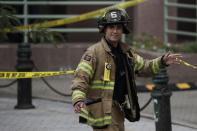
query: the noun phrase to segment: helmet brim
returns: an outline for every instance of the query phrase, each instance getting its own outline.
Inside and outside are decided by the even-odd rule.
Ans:
[[[107,25],[111,25],[109,24],[104,24],[106,25],[102,25],[98,26],[99,30],[100,33],[104,33],[104,31]],[[130,31],[127,26],[124,26],[123,24],[123,33],[125,34],[129,34],[130,32]],[[114,22],[113,24],[115,24]],[[121,22],[121,24],[122,24],[122,23]]]
[[[120,24],[131,23],[131,20],[127,20],[129,21],[116,21],[118,22],[114,21],[108,22],[102,22],[98,24],[103,25],[116,24]]]

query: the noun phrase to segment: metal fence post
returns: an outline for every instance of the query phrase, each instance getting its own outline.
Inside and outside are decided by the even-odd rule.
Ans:
[[[171,120],[171,111],[170,102],[170,98],[172,94],[171,90],[168,87],[168,80],[169,80],[166,69],[164,68],[162,69],[161,69],[160,73],[153,78],[153,82],[154,82],[156,86],[153,91],[151,95],[152,95],[153,100],[154,104],[155,122],[156,127],[156,131],[172,131]]]
[[[32,79],[28,78],[29,79],[18,79],[17,82],[17,87],[18,85],[17,92],[17,105],[14,107],[17,109],[31,109],[36,107],[33,105],[32,104]],[[26,71],[31,72],[33,68],[33,63],[31,59],[31,51],[30,44],[26,43],[22,43],[18,45],[17,54],[18,58],[17,59],[17,63],[16,68],[18,72],[22,72]]]

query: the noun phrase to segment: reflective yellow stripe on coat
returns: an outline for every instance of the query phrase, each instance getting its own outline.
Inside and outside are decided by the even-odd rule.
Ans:
[[[83,92],[79,90],[74,90],[72,94],[72,101],[74,101],[78,99],[85,99],[86,98],[86,94]]]
[[[85,72],[91,77],[93,76],[93,70],[91,65],[87,63],[82,61],[82,63],[81,61],[76,70],[76,71],[80,70],[80,69]]]
[[[152,62],[152,70],[154,74],[157,74],[158,73],[160,69],[159,62],[160,62],[160,58],[155,58],[157,59],[153,59]]]
[[[98,118],[94,118],[90,116],[90,115],[86,109],[82,108],[81,110],[80,117],[82,117],[87,120],[87,124],[91,126],[95,126],[100,127],[111,124],[112,122],[112,117],[110,116],[106,116]]]
[[[136,71],[140,70],[144,67],[145,63],[144,59],[138,55],[136,57],[136,63],[134,69]]]
[[[114,82],[112,81],[106,81],[96,80],[92,82],[91,87],[93,89],[104,89],[113,90],[114,88]]]

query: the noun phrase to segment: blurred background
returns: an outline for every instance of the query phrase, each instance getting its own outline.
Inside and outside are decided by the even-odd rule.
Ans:
[[[141,55],[145,58],[150,59],[162,55],[167,51],[169,51],[183,54],[183,60],[197,66],[197,0],[147,0],[140,4],[126,9],[132,20],[129,26],[132,33],[124,36],[123,41],[129,44]],[[30,46],[30,58],[34,64],[33,71],[55,71],[74,70],[76,67],[85,49],[89,46],[97,42],[103,36],[98,33],[97,24],[97,17],[82,21],[49,28],[34,28],[31,30],[10,32],[0,31],[0,72],[5,71],[16,71],[18,59],[18,47],[21,43],[25,43]],[[13,30],[15,26],[32,24],[54,20],[78,16],[78,15],[116,4],[127,0],[71,0],[73,1],[65,0],[0,0],[0,29],[9,28]],[[185,83],[189,86],[178,90],[172,90],[171,107],[172,122],[197,129],[197,86],[197,70],[183,65],[174,65],[169,67],[167,71],[169,79],[169,85],[175,85],[178,83]],[[63,101],[70,101],[70,98],[65,99],[65,94],[69,96],[71,92],[70,86],[73,75],[50,77],[44,79],[32,79],[32,96],[39,98]],[[0,79],[0,91],[1,97],[11,96],[15,97],[17,94],[17,86],[15,80]],[[139,97],[141,108],[151,98],[151,91],[147,91],[143,92],[139,91]],[[143,116],[152,119],[154,118],[153,102],[151,102],[142,112]],[[137,86],[143,86],[153,83],[151,78],[137,78]],[[186,90],[191,87],[193,90]],[[54,92],[54,89],[59,92]]]

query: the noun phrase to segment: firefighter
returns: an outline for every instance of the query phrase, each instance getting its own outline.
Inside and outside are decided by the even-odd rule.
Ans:
[[[139,107],[135,81],[135,75],[140,75],[151,76],[158,73],[161,68],[169,65],[174,63],[178,63],[180,62],[176,59],[182,56],[179,54],[175,54],[167,53],[160,57],[151,60],[147,60],[143,59],[140,55],[136,54],[128,44],[121,42],[122,35],[130,33],[128,26],[130,19],[126,11],[122,9],[117,8],[113,8],[106,11],[101,17],[98,21],[98,26],[99,30],[103,35],[102,39],[97,43],[91,46],[86,50],[81,59],[76,70],[72,84],[72,102],[74,107],[74,111],[79,114],[79,122],[87,124],[91,126],[94,131],[124,131],[124,119],[127,118],[130,122],[134,122],[140,120],[140,111]]]

